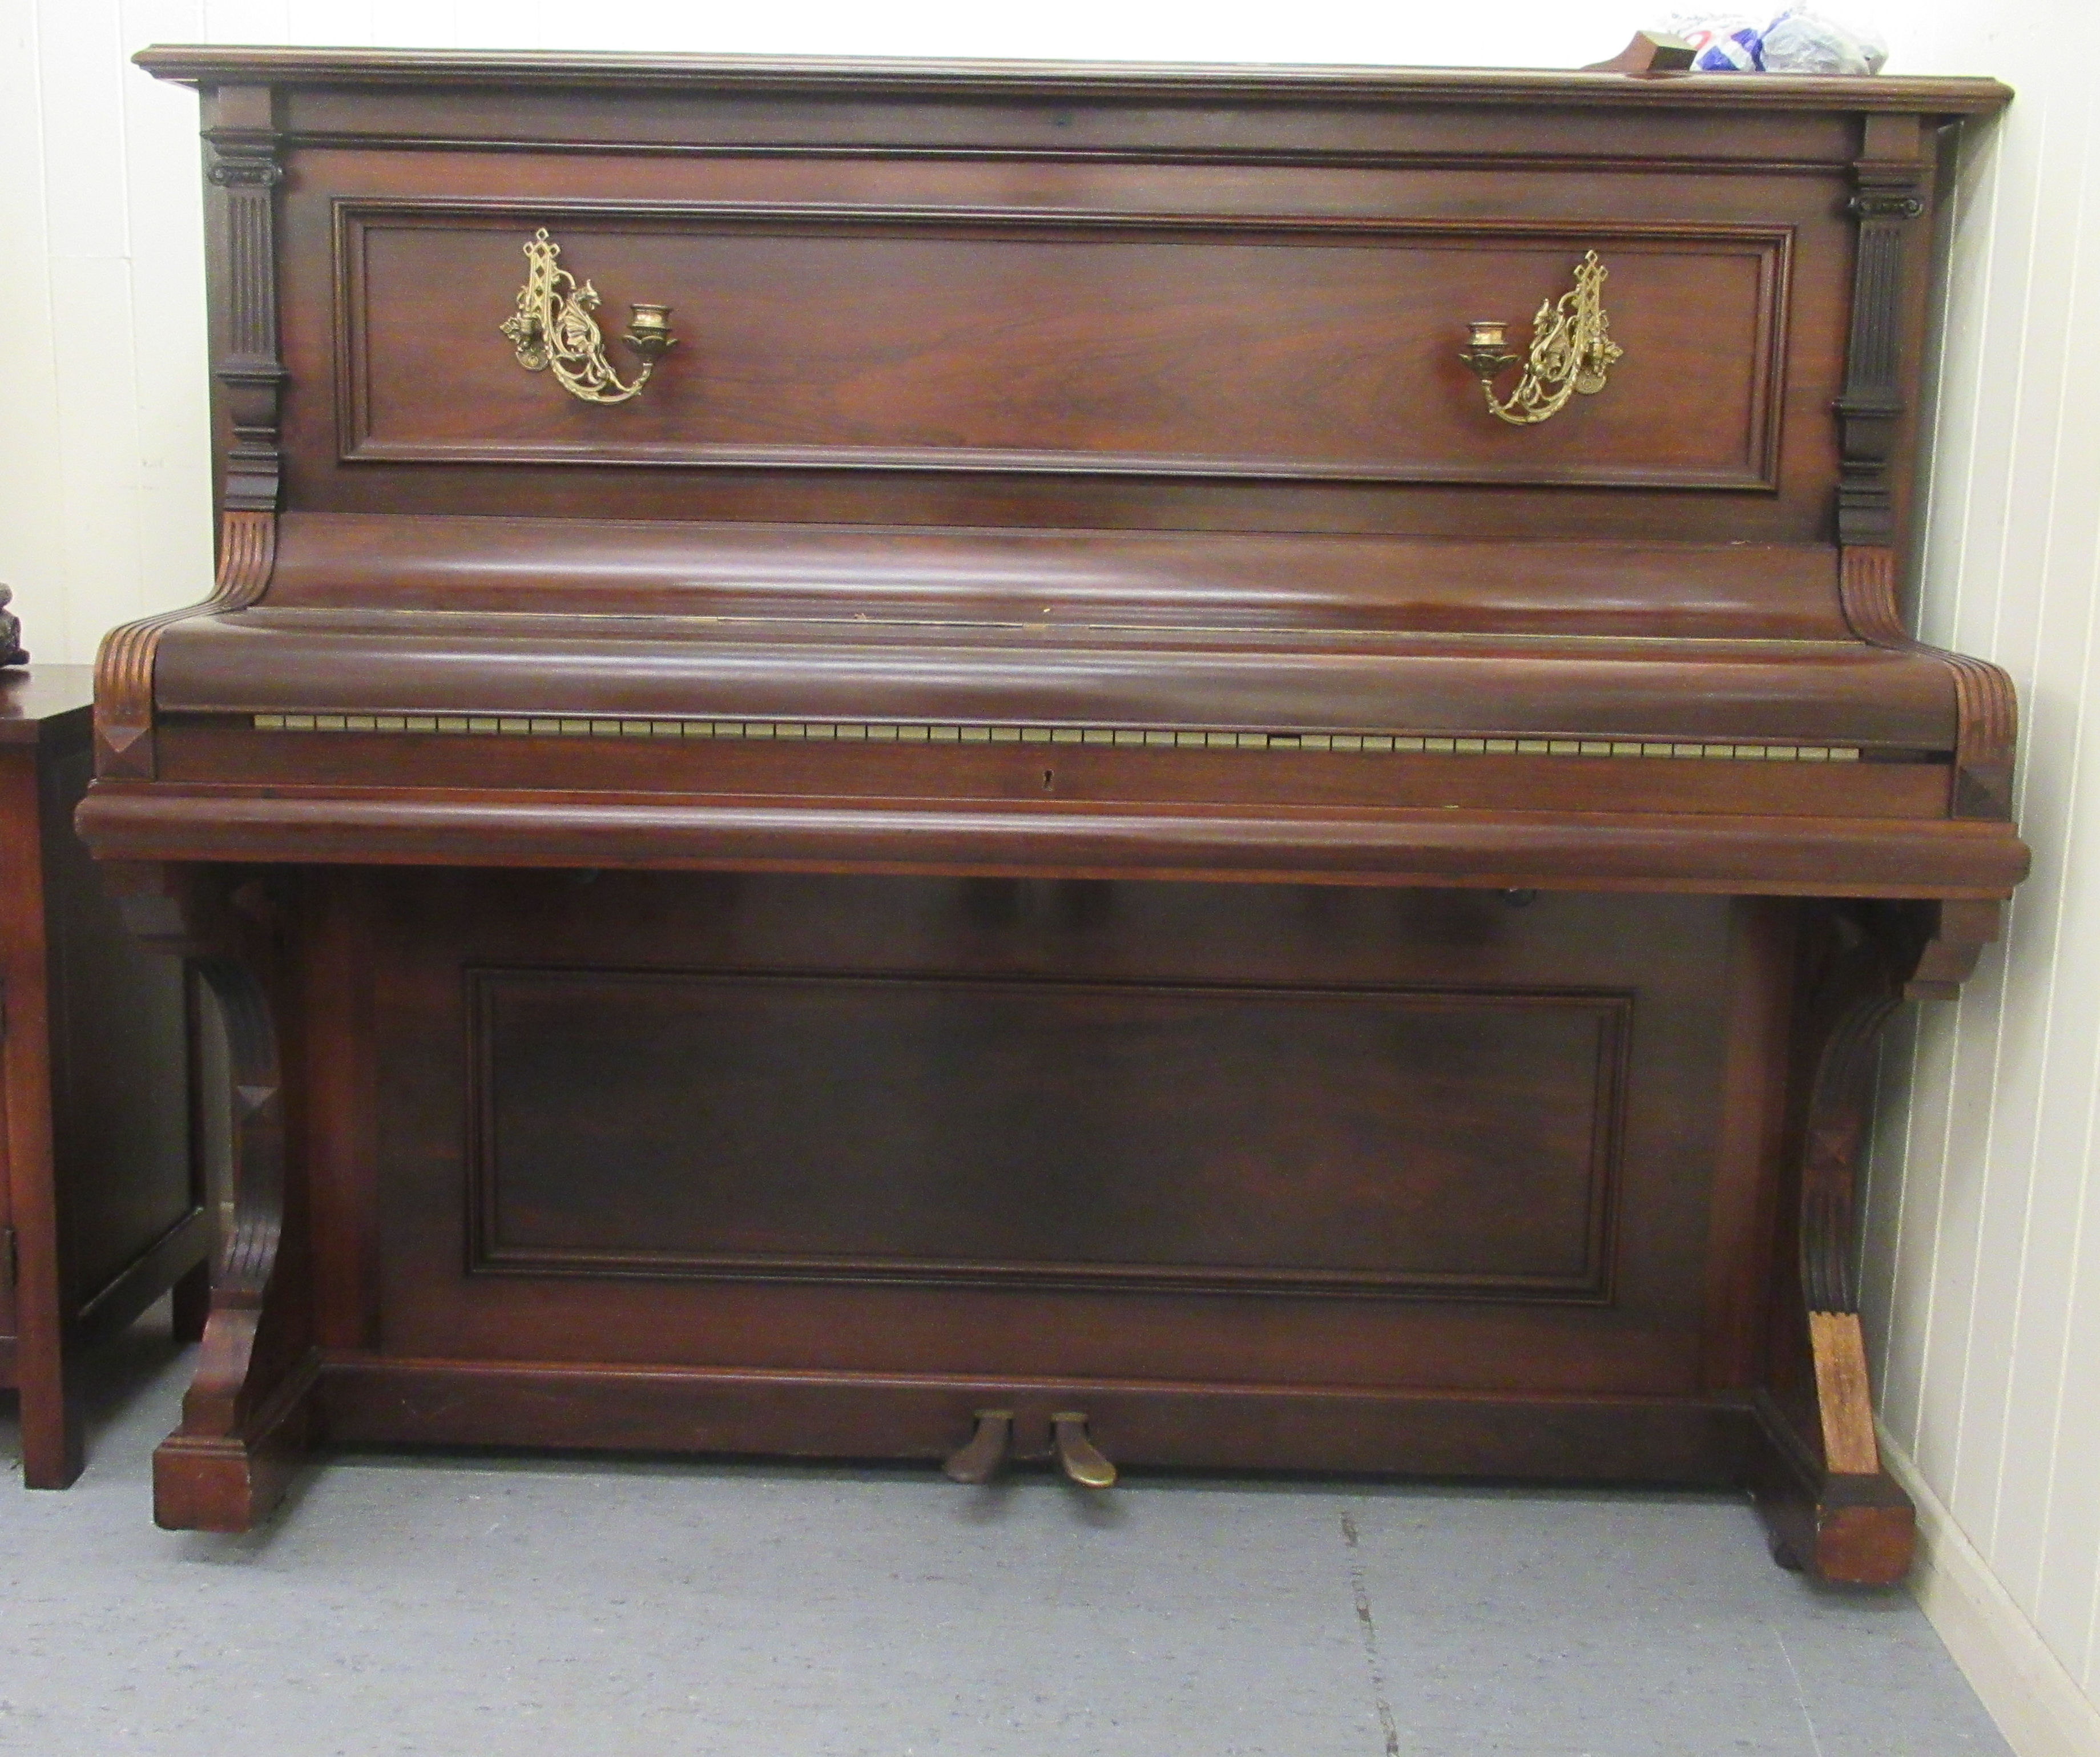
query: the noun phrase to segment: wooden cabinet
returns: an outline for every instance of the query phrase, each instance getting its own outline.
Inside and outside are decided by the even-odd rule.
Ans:
[[[0,1001],[4,1000],[3,1131],[0,1137],[0,1220],[6,1256],[0,1264],[0,1362],[20,1397],[24,1478],[30,1487],[65,1487],[82,1468],[80,1410],[68,1382],[79,1349],[126,1325],[162,1293],[176,1289],[176,1330],[193,1340],[203,1324],[210,1225],[192,1149],[188,1004],[181,969],[144,951],[127,934],[71,823],[91,772],[89,668],[38,665],[33,671],[0,670]]]
[[[97,678],[99,771],[81,822],[143,935],[194,960],[227,1021],[235,1198],[202,1368],[155,1477],[164,1522],[237,1530],[264,1516],[293,1459],[321,1440],[629,1446],[947,1459],[957,1476],[1052,1455],[1091,1482],[1113,1462],[1749,1484],[1789,1558],[1837,1579],[1888,1580],[1908,1564],[1912,1510],[1876,1455],[1851,1266],[1853,1185],[1879,1025],[1904,1000],[1953,993],[2027,865],[2009,810],[2014,710],[2002,673],[1915,642],[1897,612],[1941,130],[2005,101],[1992,82],[470,57],[192,48],[143,58],[204,93],[221,411],[220,583],[210,603],[114,634]]]

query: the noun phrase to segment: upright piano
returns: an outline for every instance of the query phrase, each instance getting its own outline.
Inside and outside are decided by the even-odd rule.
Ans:
[[[920,1459],[969,1482],[1040,1461],[1096,1486],[1126,1466],[1742,1486],[1765,1510],[1780,1560],[1839,1581],[1889,1581],[1908,1565],[1912,1509],[1878,1457],[1858,1310],[1853,1222],[1879,1028],[1904,1000],[1954,993],[2027,866],[2010,814],[2015,709],[2002,673],[1912,639],[1899,608],[1945,137],[2009,96],[1991,81],[791,60],[164,47],[139,60],[202,95],[221,512],[215,595],[108,637],[97,681],[98,776],[78,820],[144,937],[192,960],[217,1000],[234,1194],[195,1382],[154,1477],[164,1525],[246,1529],[317,1447],[415,1442]]]

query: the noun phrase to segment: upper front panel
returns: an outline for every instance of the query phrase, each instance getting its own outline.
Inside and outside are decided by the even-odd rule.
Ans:
[[[942,150],[426,150],[293,143],[279,198],[286,505],[306,509],[932,524],[1827,541],[1838,465],[1831,407],[1842,391],[1854,232],[1843,167],[1803,160],[1771,170],[1529,152],[1489,163],[1193,161],[1185,156]]]
[[[338,206],[338,459],[349,463],[633,465],[774,471],[926,471],[1270,481],[1776,489],[1791,227],[1703,223],[1255,217],[718,203],[662,209],[519,201],[343,201]],[[1460,354],[1470,317],[1503,311],[1522,354],[1533,311],[1570,330],[1582,315],[1557,308],[1586,271],[1597,369],[1560,408],[1515,404],[1522,360],[1505,369],[1493,411]],[[644,299],[666,307],[675,343],[642,382],[647,353],[619,338]]]

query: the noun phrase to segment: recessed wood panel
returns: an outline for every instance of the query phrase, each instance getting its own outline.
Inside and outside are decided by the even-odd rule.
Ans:
[[[1718,1163],[1711,1108],[1725,1051],[1733,906],[1713,899],[1227,885],[622,873],[338,873],[330,894],[371,894],[373,1172],[369,1219],[331,1222],[371,1238],[371,1301],[336,1330],[401,1356],[751,1369],[1459,1387],[1649,1394],[1701,1384],[1711,1200],[1746,1168]],[[1109,1244],[1079,1238],[1061,1155],[1116,1124]],[[858,1106],[884,1101],[932,1128],[960,1184],[854,1145]],[[708,1107],[729,1103],[750,1123],[741,1159],[726,1154]],[[858,1163],[896,1194],[886,1207],[840,1170]],[[1254,1206],[1257,1232],[1224,1229],[1240,1202]],[[1091,1068],[1167,1046],[1095,1083]]]
[[[1224,1287],[1600,1299],[1628,1002],[1624,997],[785,976],[474,972],[477,1265],[483,1269]]]
[[[354,461],[573,463],[1772,489],[1776,485],[1790,230],[1732,225],[1467,222],[716,205],[629,207],[366,201],[337,209],[340,454]],[[617,336],[633,299],[672,304],[678,342],[641,397],[612,408],[585,404],[518,364],[498,329],[524,279],[523,245],[541,225],[563,246],[562,267],[596,285],[607,337]],[[1568,290],[1575,263],[1592,248],[1605,260],[1611,333],[1626,351],[1605,389],[1530,429],[1494,420],[1458,354],[1473,318],[1503,317],[1520,349],[1539,304]]]

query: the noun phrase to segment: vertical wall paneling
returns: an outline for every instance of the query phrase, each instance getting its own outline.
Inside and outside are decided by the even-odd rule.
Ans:
[[[200,240],[202,220],[196,100],[188,91],[142,78],[129,69],[119,86],[123,106],[127,227],[130,236],[139,532],[145,553],[193,591],[210,574],[213,544],[210,519],[210,470],[207,448],[198,442],[209,422],[209,366]],[[142,42],[192,40],[203,33],[203,0],[122,0],[121,19],[126,50]],[[121,615],[135,617],[165,607],[150,571],[134,585]]]
[[[216,42],[280,43],[297,41],[334,44],[353,43],[357,40],[355,33],[345,29],[368,10],[365,7],[337,0],[204,0],[204,40]],[[303,28],[296,33],[292,29],[292,19],[295,11]]]
[[[2093,106],[2070,64],[2100,50],[2100,15],[2023,0],[1982,17],[1950,4],[1926,7],[1910,70],[1998,73],[2021,94],[2003,121],[1965,142],[1950,216],[1955,267],[1939,328],[1931,483],[1915,586],[1921,633],[2006,664],[2019,684],[2024,717],[2018,809],[2036,863],[2010,915],[2005,942],[1955,1009],[1927,1009],[1887,1049],[1864,1260],[1887,1430],[2089,1705],[2100,1697],[2100,1204],[2096,1204],[2096,1062],[2100,1061],[2100,435],[2091,418],[2100,395],[2100,263],[2091,234],[2100,213],[2088,181],[2100,167]]]
[[[64,581],[62,521],[52,514],[61,499],[55,437],[59,418],[59,360],[52,343],[51,253],[46,211],[43,104],[37,7],[28,0],[10,0],[0,15],[0,240],[6,240],[11,272],[0,276],[0,329],[11,338],[7,408],[0,424],[0,579],[14,588],[30,651],[63,659],[77,647]]]
[[[131,248],[126,188],[121,34],[116,0],[41,0],[37,60],[43,90],[44,164],[53,339],[62,387],[55,435],[64,530],[62,562],[68,598],[91,604],[103,620],[133,612],[143,572]]]
[[[2093,456],[2078,435],[2082,412],[2100,392],[2100,361],[2078,347],[2036,349],[2056,410],[2041,505],[2022,520],[2027,553],[2015,567],[2031,566],[2041,589],[2035,596],[2034,673],[2028,701],[2032,736],[2024,778],[2025,808],[2037,822],[2039,898],[2027,915],[2037,943],[2029,951],[2035,1004],[2008,1009],[2007,1035],[2023,1030],[2033,1044],[2032,1078],[2001,1085],[1996,1103],[2023,1123],[2018,1156],[2001,1155],[2024,1197],[2018,1248],[2006,1247],[2013,1278],[2013,1330],[2004,1351],[2005,1393],[1997,1446],[2003,1460],[1990,1541],[2007,1578],[2033,1580],[2038,1611],[2057,1500],[2067,1488],[2055,1450],[2067,1387],[2062,1371],[2077,1269],[2079,1214],[2090,1146],[2085,1139],[2099,1040],[2093,1008],[2077,1004],[2082,972],[2094,969],[2100,916],[2080,895],[2087,865],[2074,852],[2093,814],[2080,792],[2089,784],[2085,709],[2093,685],[2094,569],[2100,531],[2093,505]],[[2057,266],[2041,278],[2061,291],[2061,304],[2029,321],[2028,337],[2071,336],[2081,302],[2098,302],[2089,223],[2096,217],[2086,179],[2093,157],[2090,108],[2053,142],[2054,196],[2037,215],[2037,254],[2049,247]],[[2053,1465],[2036,1485],[2023,1481],[2020,1460],[2048,1458]]]

